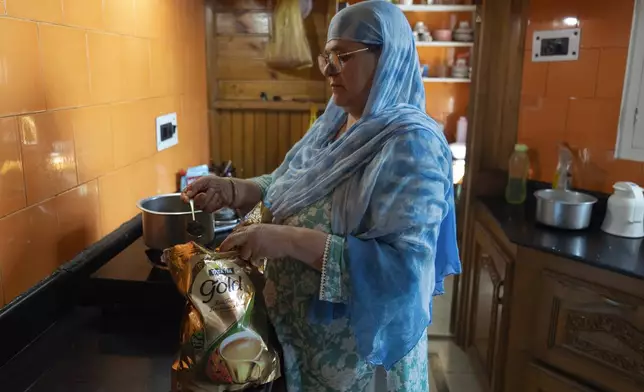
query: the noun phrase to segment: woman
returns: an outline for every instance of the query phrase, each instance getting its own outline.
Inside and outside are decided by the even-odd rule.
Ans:
[[[226,206],[248,211],[262,199],[274,215],[274,223],[243,227],[224,240],[221,250],[239,249],[242,259],[267,257],[265,299],[284,352],[286,385],[289,391],[364,391],[373,377],[376,365],[386,368],[388,391],[428,391],[427,346],[426,329],[430,321],[432,295],[442,294],[444,277],[461,271],[456,247],[450,151],[436,123],[424,113],[425,101],[417,54],[409,23],[398,8],[385,1],[367,1],[341,10],[331,21],[324,54],[319,57],[320,68],[333,88],[333,96],[325,111],[272,174],[248,180],[205,177],[192,184],[184,193],[184,199],[193,198],[199,207],[210,212]]]

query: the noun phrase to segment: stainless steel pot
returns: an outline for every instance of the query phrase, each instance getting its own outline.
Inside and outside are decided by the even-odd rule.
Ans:
[[[597,202],[597,198],[587,194],[579,192],[567,190],[545,189],[534,192],[537,201],[536,220],[540,223],[553,227],[574,230],[579,230],[587,228],[590,222],[593,205]]]
[[[137,203],[137,207],[142,211],[143,229],[143,237],[145,245],[152,249],[162,250],[176,245],[193,241],[203,244],[209,244],[214,240],[215,234],[214,218],[213,214],[195,210],[195,218],[204,226],[204,234],[197,239],[186,232],[187,225],[192,219],[190,207],[180,199],[180,193],[160,195],[141,200]]]

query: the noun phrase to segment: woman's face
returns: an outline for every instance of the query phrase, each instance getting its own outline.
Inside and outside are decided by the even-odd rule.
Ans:
[[[348,111],[362,111],[367,101],[377,66],[379,54],[371,50],[364,50],[351,54],[342,56],[343,54],[356,51],[363,49],[368,49],[366,45],[356,42],[341,40],[330,40],[325,47],[325,53],[333,52],[339,55],[342,65],[338,73],[331,65],[325,68],[323,72],[331,86],[333,94],[334,102],[339,106],[344,108]]]

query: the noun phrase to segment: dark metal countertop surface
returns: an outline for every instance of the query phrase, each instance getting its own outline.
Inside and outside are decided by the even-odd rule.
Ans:
[[[507,204],[502,197],[482,197],[478,199],[489,211],[498,223],[509,240],[516,245],[550,253],[596,267],[638,279],[644,279],[644,248],[642,244],[643,239],[630,239],[613,236],[605,233],[600,229],[605,211],[605,200],[602,200],[595,206],[589,229],[578,231],[558,230],[538,224],[535,219],[536,202],[531,195],[524,206],[515,206]]]
[[[162,392],[170,390],[170,369],[178,349],[180,325],[185,301],[178,293],[167,271],[156,268],[148,261],[142,239],[139,238],[95,272],[79,286],[78,304],[68,311],[20,352],[0,368],[0,389],[4,392],[130,392]],[[226,232],[218,236],[218,243],[225,238]]]

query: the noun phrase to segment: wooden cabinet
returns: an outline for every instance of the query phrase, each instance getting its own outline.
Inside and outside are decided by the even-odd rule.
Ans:
[[[535,357],[568,373],[601,386],[610,391],[629,392],[642,391],[644,384],[644,299],[625,293],[623,288],[597,284],[565,275],[551,270],[545,270],[542,275],[542,288],[540,296],[536,329]]]
[[[598,392],[595,390],[584,386],[559,374],[533,363],[530,366],[529,380],[523,392]]]
[[[504,290],[509,278],[512,267],[511,260],[496,243],[492,234],[477,221],[475,232],[474,256],[473,281],[472,291],[473,295],[470,320],[471,320],[470,348],[483,370],[490,391],[500,391],[502,387],[503,371],[505,359],[506,335],[503,331],[507,328],[507,302],[504,298]]]
[[[470,228],[472,241],[467,248],[463,280],[466,294],[465,329],[460,344],[467,349],[488,392],[644,392],[644,287],[641,280],[526,247],[511,247],[506,236],[484,205],[479,205],[474,223]]]

